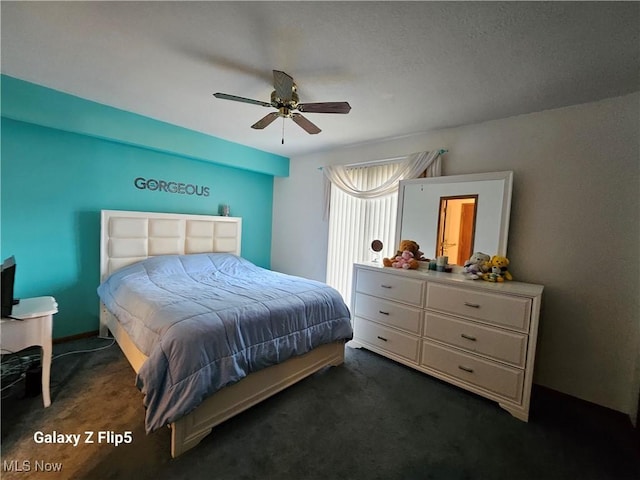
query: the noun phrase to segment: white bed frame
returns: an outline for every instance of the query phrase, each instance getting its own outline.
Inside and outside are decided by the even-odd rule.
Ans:
[[[102,210],[101,215],[101,244],[100,249],[101,281],[114,271],[122,267],[149,257],[158,255],[215,252],[241,253],[241,235],[242,219],[234,217],[126,211]],[[171,442],[171,454],[174,458],[194,447],[220,423],[327,366],[338,366],[344,362],[344,342],[340,341],[318,347],[305,355],[294,357],[283,363],[252,373],[237,383],[222,389],[207,399],[193,411],[169,425],[172,431]],[[136,373],[147,358],[134,344],[115,317],[100,303],[100,336],[107,337],[110,331]]]

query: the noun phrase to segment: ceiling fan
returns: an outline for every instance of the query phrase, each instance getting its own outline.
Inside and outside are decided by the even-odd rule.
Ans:
[[[298,103],[299,99],[297,92],[297,87],[291,76],[281,71],[273,70],[274,90],[271,94],[271,102],[266,102],[223,93],[215,93],[213,97],[263,106],[276,108],[277,112],[271,112],[250,127],[256,129],[263,129],[269,125],[278,117],[290,118],[309,134],[316,134],[322,131],[317,126],[295,110],[299,112],[348,114],[351,108],[348,102],[329,102],[307,103]]]

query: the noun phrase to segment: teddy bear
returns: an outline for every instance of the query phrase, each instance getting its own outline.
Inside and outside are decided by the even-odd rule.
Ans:
[[[392,267],[393,263],[397,261],[397,257],[402,257],[404,251],[410,252],[414,257],[408,260],[409,269],[417,269],[419,265],[418,260],[422,260],[423,253],[419,249],[419,245],[415,241],[411,240],[401,240],[399,248],[396,254],[393,258],[383,258],[383,265],[386,267]]]
[[[413,253],[407,250],[404,250],[401,255],[395,257],[395,261],[391,264],[392,267],[396,268],[411,269],[412,261],[414,257]]]
[[[481,252],[476,252],[463,264],[463,272],[468,274],[468,277],[475,280],[480,278],[489,271],[489,264],[491,257],[488,255]]]
[[[509,261],[507,257],[495,255],[490,260],[491,271],[483,275],[483,279],[494,282],[502,282],[505,280],[514,280],[511,274],[508,270]]]

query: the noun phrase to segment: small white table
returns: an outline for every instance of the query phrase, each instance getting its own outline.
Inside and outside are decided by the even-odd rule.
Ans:
[[[19,304],[13,306],[11,318],[1,318],[0,323],[0,346],[3,351],[16,352],[32,346],[41,346],[42,381],[42,391],[44,407],[48,407],[51,403],[49,386],[52,355],[52,315],[58,312],[58,305],[55,298],[48,296],[21,299]]]

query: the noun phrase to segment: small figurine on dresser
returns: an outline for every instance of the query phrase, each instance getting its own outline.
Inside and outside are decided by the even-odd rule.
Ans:
[[[414,240],[402,240],[396,255],[392,258],[383,258],[383,265],[386,267],[390,267],[408,269],[417,269],[419,266],[419,260],[423,260],[423,253],[419,250],[419,246]]]

